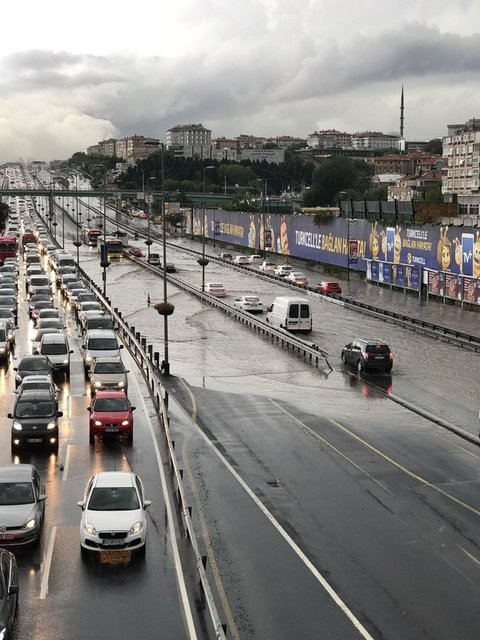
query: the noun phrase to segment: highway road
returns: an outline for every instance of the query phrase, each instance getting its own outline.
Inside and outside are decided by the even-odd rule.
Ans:
[[[471,428],[478,404],[479,357],[360,315],[317,297],[313,300],[315,319],[311,340],[329,351],[334,370],[327,376],[172,286],[168,295],[176,310],[170,321],[170,355],[172,376],[164,382],[169,394],[171,424],[199,539],[230,638],[301,639],[475,640],[480,627],[479,588],[479,449],[401,406],[363,380],[343,370],[338,356],[342,345],[359,334],[375,335],[395,346],[394,374],[382,380],[380,386]],[[69,319],[69,330],[76,343],[71,385],[62,389],[62,443],[59,458],[31,453],[47,481],[47,521],[41,548],[20,558],[22,587],[18,638],[95,638],[101,633],[113,638],[187,637],[172,554],[172,541],[166,521],[160,473],[148,426],[153,410],[138,375],[132,387],[137,431],[132,449],[98,443],[91,451],[86,430],[86,407],[88,403],[75,328]],[[152,502],[146,562],[121,561],[81,564],[78,546],[78,500],[92,470],[127,466],[141,474]],[[162,353],[162,320],[145,301],[162,299],[161,278],[124,259],[108,268],[107,287],[112,303]],[[283,287],[211,262],[208,279],[224,281],[231,297],[249,291],[258,292],[267,304]],[[170,256],[179,269],[179,276],[200,286],[199,268],[193,257],[180,253]],[[80,247],[80,265],[99,282],[101,273],[96,250]],[[1,381],[4,416],[12,404],[10,370]],[[9,421],[2,418],[3,458],[9,459]],[[28,323],[20,323],[18,355],[28,346]],[[45,557],[54,534],[51,571],[45,584]],[[187,570],[189,593],[195,602],[195,579]],[[189,548],[177,537],[188,568]],[[203,631],[201,611],[196,630]]]

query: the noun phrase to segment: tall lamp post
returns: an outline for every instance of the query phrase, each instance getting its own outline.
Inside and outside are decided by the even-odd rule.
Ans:
[[[206,213],[205,190],[205,175],[207,170],[215,169],[215,166],[210,165],[203,168],[203,179],[202,183],[203,189],[203,197],[202,222],[201,226],[202,232],[202,258],[198,260],[202,267],[202,293],[205,289],[205,267],[208,263],[208,259],[205,258],[205,219]]]
[[[108,252],[106,238],[106,209],[107,187],[107,167],[102,164],[93,165],[97,167],[102,167],[104,171],[104,186],[103,209],[103,245],[102,249],[100,266],[102,267],[103,271],[102,277],[103,281],[103,297],[106,298],[107,281],[106,272],[108,265],[109,267],[108,256]]]
[[[163,301],[154,306],[158,313],[164,317],[164,359],[161,365],[161,374],[168,376],[170,373],[170,368],[168,346],[168,316],[173,314],[174,309],[174,305],[168,302],[167,293],[166,248],[166,234],[165,211],[164,171],[164,147],[162,143],[161,150],[161,194],[162,228],[163,269]]]
[[[256,180],[262,183],[261,202],[261,225],[263,229],[263,237],[262,246],[260,246],[260,233],[259,236],[258,246],[259,252],[261,251],[264,258],[266,253],[265,250],[265,237],[266,233],[265,224],[265,204],[267,201],[267,186],[268,178],[259,178]]]
[[[79,251],[80,245],[81,247],[81,242],[79,238],[79,202],[77,194],[76,205],[76,240],[72,243],[76,248],[77,266],[80,266]],[[76,185],[76,190],[78,193],[78,173],[75,173]]]
[[[151,215],[151,202],[150,181],[156,179],[155,175],[147,178],[147,211],[148,215],[147,220],[147,240],[144,242],[147,246],[147,263],[150,259],[150,250],[152,242],[150,235]],[[165,263],[165,257],[164,260]]]

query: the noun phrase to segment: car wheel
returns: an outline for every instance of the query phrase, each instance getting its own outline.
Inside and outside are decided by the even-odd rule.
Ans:
[[[86,562],[89,561],[90,557],[90,553],[89,550],[88,550],[82,546],[80,548],[82,561]]]
[[[94,435],[90,430],[89,435],[89,444],[92,445],[94,444]]]
[[[138,549],[137,549],[135,554],[138,559],[141,560],[145,559],[146,551],[146,541],[143,546]]]
[[[127,444],[131,446],[133,443],[133,432],[127,435]]]

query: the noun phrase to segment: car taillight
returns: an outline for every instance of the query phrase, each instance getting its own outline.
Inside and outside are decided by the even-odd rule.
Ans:
[[[390,352],[388,355],[390,360],[394,359],[393,358],[393,352]]]

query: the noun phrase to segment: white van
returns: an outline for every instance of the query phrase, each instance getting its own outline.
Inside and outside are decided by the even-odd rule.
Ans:
[[[276,297],[269,309],[265,321],[274,327],[281,328],[291,331],[295,331],[305,333],[310,333],[312,329],[312,316],[310,303],[307,299],[300,297],[284,296]]]

